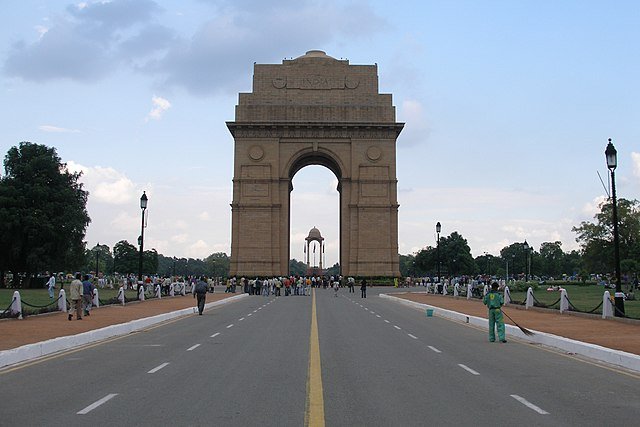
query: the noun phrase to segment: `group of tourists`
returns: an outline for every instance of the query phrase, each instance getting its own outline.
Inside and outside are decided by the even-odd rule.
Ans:
[[[72,321],[74,312],[77,320],[82,320],[82,315],[89,316],[93,305],[93,301],[95,290],[95,284],[90,280],[90,276],[86,274],[83,277],[81,273],[76,273],[74,280],[72,280],[69,286],[69,296],[70,304],[68,312],[68,320]]]
[[[251,295],[272,296],[309,296],[313,288],[333,289],[336,297],[340,288],[348,287],[350,293],[355,292],[355,279],[351,277],[346,278],[342,276],[312,276],[298,276],[276,277],[264,279],[259,278],[251,279],[244,277],[239,278],[233,277],[227,279],[225,293],[235,293],[238,285],[242,292]],[[361,297],[366,298],[367,281],[363,279],[360,284]]]

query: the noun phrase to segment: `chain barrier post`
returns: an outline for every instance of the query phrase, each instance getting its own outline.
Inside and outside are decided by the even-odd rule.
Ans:
[[[561,314],[564,312],[569,310],[569,304],[568,297],[566,289],[562,288],[561,291],[560,302],[559,309]]]
[[[459,284],[457,281],[454,286],[454,290],[453,294],[456,299],[459,295]]]
[[[444,296],[448,295],[448,283],[446,280],[443,285],[443,294]]]
[[[483,297],[487,295],[489,291],[489,288],[488,284],[485,283],[483,289]]]
[[[525,307],[527,309],[534,306],[534,299],[532,287],[529,287],[527,290],[526,302]]]
[[[467,285],[466,289],[467,289],[466,295],[466,299],[468,300],[472,299],[471,298],[473,287],[473,281],[470,281]]]
[[[11,307],[11,314],[18,314],[18,319],[23,319],[22,312],[22,308],[21,297],[19,291],[14,291],[13,297],[13,301]]]
[[[181,284],[181,289],[180,294],[183,296],[187,295],[186,294],[186,284],[187,283],[183,282]]]
[[[169,289],[169,296],[173,297],[174,295],[175,297],[175,288],[174,290],[175,283],[171,283]]]
[[[59,293],[58,306],[59,311],[65,312],[66,314],[67,310],[67,306],[66,293],[64,289],[60,289]]]
[[[99,308],[100,303],[99,298],[99,293],[98,288],[95,288],[94,291],[92,304],[97,308]]]
[[[125,303],[125,299],[124,290],[123,286],[121,286],[118,291],[117,300],[121,301],[121,302],[124,307]]]
[[[602,313],[602,318],[604,319],[613,317],[613,305],[611,301],[611,297],[609,291],[607,291],[609,290],[605,291],[603,296]]]
[[[145,301],[145,291],[144,284],[139,284],[138,287],[138,300],[143,301]]]
[[[160,284],[157,284],[155,289],[156,297],[159,299],[161,299],[161,288]]]
[[[504,303],[505,305],[509,305],[511,302],[512,301],[509,288],[506,284],[504,290]]]

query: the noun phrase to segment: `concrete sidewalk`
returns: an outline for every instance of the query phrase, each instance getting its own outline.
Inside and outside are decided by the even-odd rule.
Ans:
[[[519,325],[535,332],[535,336],[526,336],[509,319],[505,318],[508,336],[516,337],[523,341],[555,347],[569,353],[577,354],[628,369],[640,372],[640,322],[626,319],[603,319],[599,316],[570,313],[560,314],[558,310],[536,309],[525,310],[522,306],[508,305],[503,309]],[[428,307],[434,309],[434,315],[472,324],[488,329],[487,310],[480,300],[429,294],[422,292],[391,293],[383,296],[424,311]]]

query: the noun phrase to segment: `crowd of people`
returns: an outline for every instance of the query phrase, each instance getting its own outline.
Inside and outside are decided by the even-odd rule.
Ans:
[[[276,277],[264,279],[261,278],[249,279],[245,277],[238,278],[234,277],[227,279],[225,292],[235,293],[238,287],[243,292],[252,295],[271,296],[269,295],[280,296],[310,296],[312,288],[333,289],[335,296],[340,288],[349,288],[349,292],[354,292],[355,279],[351,277],[346,278],[342,276],[315,276],[296,276]],[[366,299],[366,290],[367,284],[365,279],[361,280],[361,296]]]

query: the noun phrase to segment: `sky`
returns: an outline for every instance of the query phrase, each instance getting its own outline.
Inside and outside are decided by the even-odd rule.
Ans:
[[[168,256],[203,258],[215,252],[230,252],[233,140],[224,122],[233,120],[239,93],[252,91],[253,63],[277,64],[315,48],[354,64],[378,64],[380,93],[392,93],[398,121],[406,124],[396,143],[399,214],[399,253],[409,254],[435,244],[435,223],[442,223],[442,237],[456,231],[467,239],[473,255],[494,254],[507,245],[526,240],[538,251],[542,242],[561,241],[565,251],[579,248],[571,228],[592,219],[607,193],[597,174],[608,184],[604,151],[609,137],[618,151],[617,196],[640,200],[640,1],[538,0],[430,0],[410,1],[272,0],[125,0],[72,2],[53,0],[3,0],[0,26],[0,154],[24,140],[54,147],[70,170],[84,172],[81,180],[90,194],[87,206],[91,221],[86,234],[87,247],[126,240],[135,245],[141,226],[140,196],[144,190],[149,197],[145,246]],[[316,226],[326,240],[326,265],[333,265],[339,257],[337,180],[328,169],[311,165],[294,176],[291,213],[291,258],[303,259],[304,237]]]

